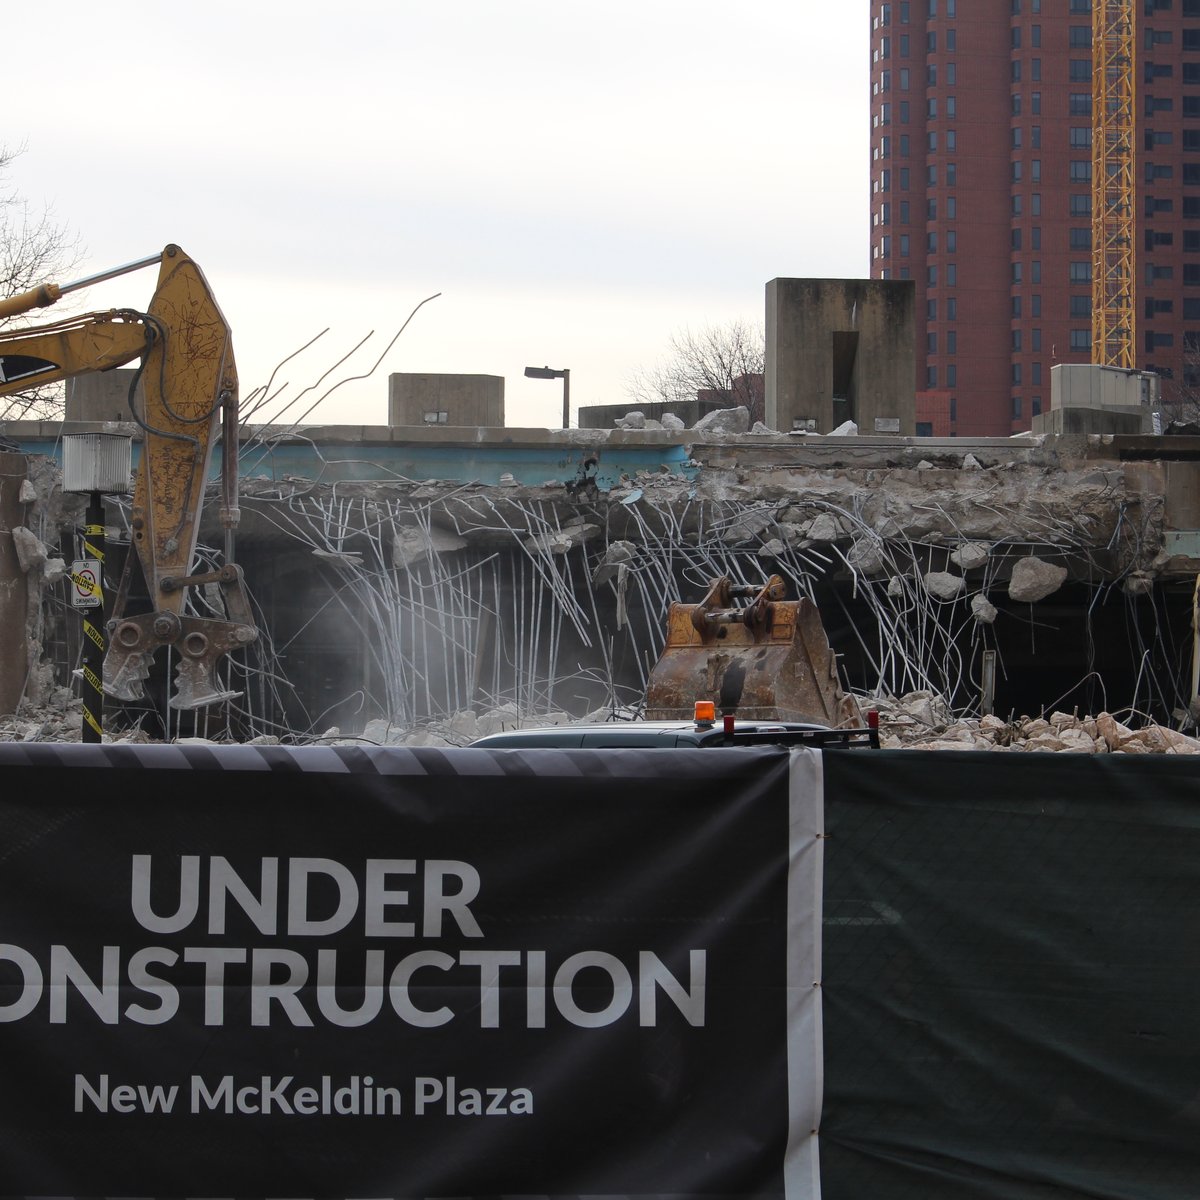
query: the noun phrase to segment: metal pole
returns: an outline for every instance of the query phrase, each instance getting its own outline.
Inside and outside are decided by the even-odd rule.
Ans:
[[[99,602],[98,606],[82,609],[84,638],[82,699],[83,705],[82,739],[83,743],[99,743],[102,739],[103,711],[103,661],[105,650],[103,572],[105,553],[104,511],[100,494],[92,492],[86,514],[83,545],[84,557],[96,560],[99,564],[96,574],[95,587]]]
[[[563,429],[567,429],[570,427],[569,416],[570,390],[570,373],[569,369],[564,369],[562,373],[564,385],[563,394]]]

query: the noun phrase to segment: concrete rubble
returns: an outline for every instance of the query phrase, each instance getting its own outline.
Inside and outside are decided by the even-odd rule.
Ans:
[[[859,698],[860,708],[875,708],[880,714],[881,745],[883,749],[1068,753],[1179,754],[1200,754],[1200,739],[1190,737],[1168,727],[1152,723],[1136,728],[1126,725],[1105,711],[1093,717],[1055,711],[1047,717],[1019,716],[1007,721],[991,714],[976,719],[955,717],[942,698],[924,691],[889,699]]]
[[[1047,717],[1019,716],[1007,721],[999,717],[964,718],[956,716],[941,696],[920,690],[897,698],[857,697],[860,710],[879,712],[882,750],[963,751],[1110,754],[1173,754],[1200,755],[1200,740],[1156,723],[1133,728],[1105,711],[1093,717],[1054,711]],[[333,726],[314,736],[286,738],[292,744],[316,743],[336,746],[463,747],[485,736],[514,729],[574,724],[578,719],[561,710],[524,716],[512,704],[481,712],[464,710],[442,720],[426,722],[415,728],[405,728],[382,719],[372,719],[356,735]],[[80,702],[68,689],[56,688],[47,704],[0,719],[0,741],[78,742],[82,718]],[[103,737],[107,744],[143,744],[156,741],[138,728]],[[218,744],[222,739],[191,736],[174,739],[180,744]],[[604,722],[613,715],[602,709],[580,719],[587,722]],[[279,737],[259,736],[247,744],[280,744]]]

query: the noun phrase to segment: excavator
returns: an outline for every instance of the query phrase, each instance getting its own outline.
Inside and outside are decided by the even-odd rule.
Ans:
[[[224,656],[257,640],[258,634],[241,570],[233,561],[235,531],[239,522],[237,479],[238,382],[230,329],[199,266],[174,243],[158,254],[62,286],[48,283],[0,302],[0,320],[52,305],[68,293],[158,263],[158,284],[146,310],[120,309],[82,314],[39,326],[0,328],[0,397],[94,371],[103,371],[141,360],[129,392],[130,415],[142,433],[141,457],[131,509],[131,537],[148,591],[151,612],[129,614],[131,554],[107,624],[108,646],[103,669],[104,693],[127,703],[143,699],[153,657],[161,647],[172,646],[178,667],[171,707],[193,711],[237,696],[218,684],[217,669]],[[193,573],[201,513],[218,429],[223,443],[220,518],[224,531],[224,564],[217,569]],[[198,616],[184,611],[189,588],[220,592],[225,618]],[[140,407],[135,398],[139,380],[144,398]]]

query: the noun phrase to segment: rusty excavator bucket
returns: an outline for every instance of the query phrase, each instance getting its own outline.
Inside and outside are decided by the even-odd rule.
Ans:
[[[716,578],[699,604],[673,603],[669,609],[666,645],[650,676],[646,700],[647,720],[689,719],[698,700],[713,700],[719,714],[735,714],[744,719],[798,721],[838,727],[860,724],[856,703],[841,688],[835,659],[815,605],[808,599],[786,600],[786,584],[775,574],[763,585],[734,585],[728,577]]]

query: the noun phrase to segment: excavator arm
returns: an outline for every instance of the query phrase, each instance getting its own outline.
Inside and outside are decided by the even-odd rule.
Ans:
[[[217,687],[215,669],[223,655],[256,639],[257,634],[239,568],[233,563],[233,532],[238,523],[237,474],[238,383],[230,330],[199,267],[178,246],[168,245],[160,255],[62,288],[50,284],[0,303],[0,318],[50,304],[67,291],[158,261],[159,281],[147,311],[123,310],[89,314],[41,327],[0,330],[0,395],[141,359],[140,375],[145,399],[140,411],[131,397],[132,418],[142,429],[142,450],[131,511],[132,537],[149,592],[153,612],[125,616],[126,593],[122,587],[109,622],[109,647],[104,666],[105,692],[125,701],[140,699],[154,652],[165,644],[175,648],[178,668],[174,708],[198,708],[236,696]],[[225,529],[225,566],[213,572],[191,573],[213,447],[222,422],[224,429],[221,519]],[[215,583],[225,602],[227,621],[183,614],[187,588]]]

